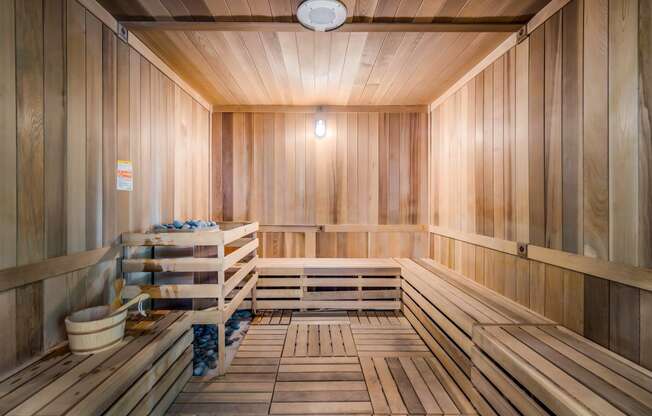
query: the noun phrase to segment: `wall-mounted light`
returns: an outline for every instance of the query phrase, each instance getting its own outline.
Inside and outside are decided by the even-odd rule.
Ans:
[[[315,121],[315,136],[319,139],[321,139],[325,137],[327,132],[326,127],[326,123],[325,119],[321,118],[317,118]]]

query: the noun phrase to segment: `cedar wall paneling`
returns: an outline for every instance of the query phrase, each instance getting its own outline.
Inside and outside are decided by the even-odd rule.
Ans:
[[[652,92],[652,7],[647,0],[573,0],[535,31],[438,106],[431,112],[431,223],[442,227],[551,248],[646,268],[652,268],[652,176],[650,168],[652,149],[650,99]],[[551,318],[634,361],[652,368],[652,330],[652,293],[635,288],[505,254],[433,234],[430,256],[475,280]]]
[[[142,229],[156,222],[189,217],[208,217],[209,112],[74,0],[22,1],[2,0],[0,23],[0,212],[0,269],[37,262],[46,259],[114,244],[122,231]],[[91,267],[0,293],[1,316],[0,373],[64,340],[63,318],[69,311],[109,301],[115,269],[114,261],[106,261]],[[134,162],[134,193],[115,191],[115,159],[128,159]]]
[[[213,218],[227,220],[256,220],[265,225],[364,224],[427,224],[427,113],[384,113],[372,112],[324,113],[327,123],[327,136],[321,140],[314,137],[315,113],[213,113],[212,135]],[[427,253],[427,236],[423,233],[400,232],[382,233],[320,233],[315,238],[313,255],[320,257],[384,257],[392,255],[414,255]],[[261,233],[261,256],[310,256],[303,233]]]

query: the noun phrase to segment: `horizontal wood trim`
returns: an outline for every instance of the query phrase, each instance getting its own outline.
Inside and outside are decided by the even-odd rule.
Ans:
[[[61,275],[89,267],[102,262],[116,259],[120,253],[120,246],[108,246],[97,249],[81,252],[69,255],[52,258],[36,263],[0,270],[0,292],[40,281],[49,278]]]
[[[574,254],[557,250],[550,249],[537,246],[528,245],[528,258],[537,261],[601,278],[646,290],[652,291],[652,270],[644,268],[640,268],[619,263]]]
[[[282,225],[260,225],[259,232],[296,232],[300,233],[311,232],[337,232],[341,233],[354,232],[428,232],[429,228],[428,224],[332,224],[310,225]]]
[[[530,20],[527,24],[527,31],[528,35],[530,34],[539,27],[547,20],[560,10],[572,0],[552,0],[545,6],[534,16]]]
[[[322,231],[322,225],[262,225],[258,228],[260,232],[296,232],[300,233],[309,232],[317,232]]]
[[[211,31],[234,32],[313,32],[309,29],[298,23],[274,22],[267,21],[249,22],[203,21],[155,21],[148,20],[144,21],[126,21],[120,22],[129,29],[136,31]],[[454,32],[478,33],[495,32],[516,32],[524,25],[517,23],[472,22],[462,23],[412,23],[388,22],[386,23],[347,23],[332,31],[343,32],[371,33],[382,32],[415,33]]]
[[[126,299],[134,298],[142,293],[148,294],[153,299],[190,299],[219,298],[219,288],[217,284],[179,284],[177,285],[132,285],[126,286],[122,289],[121,296]]]
[[[513,33],[498,46],[449,88],[440,96],[431,103],[429,107],[431,111],[442,103],[448,98],[454,94],[463,86],[479,74],[494,62],[498,58],[504,54],[513,47],[516,46],[518,37],[516,33]]]
[[[210,112],[212,108],[212,104],[186,82],[147,46],[133,33],[129,33],[128,40],[130,46],[132,47],[151,63],[189,94],[193,99]],[[78,2],[105,25],[117,34],[118,32],[118,21],[103,7],[95,0],[77,0]]]
[[[256,286],[258,277],[255,273],[247,282],[242,289],[241,288],[238,292],[225,307],[223,317],[224,321],[228,320],[231,316],[237,309],[240,305]]]
[[[428,226],[424,224],[392,224],[386,225],[364,224],[333,224],[322,226],[324,232],[428,232]]]
[[[368,112],[391,113],[425,113],[429,110],[427,105],[354,105],[350,106],[346,105],[330,105],[318,106],[300,105],[296,106],[286,105],[217,105],[213,107],[213,113],[316,113],[320,112],[325,113],[346,113],[359,112],[363,113]]]
[[[228,279],[224,285],[223,293],[227,294],[237,287],[246,276],[253,270],[254,270],[258,262],[258,257],[253,257],[249,262],[245,264],[234,274]]]
[[[387,310],[387,309],[396,310],[400,309],[401,302],[392,300],[388,301],[382,300],[354,301],[347,301],[343,300],[329,301],[291,300],[263,300],[255,302],[258,309],[287,309],[318,308],[353,310],[359,309],[370,310],[376,309]]]
[[[529,244],[527,247],[528,259],[601,278],[641,289],[652,291],[652,270],[575,254]],[[498,239],[481,235],[446,229],[441,227],[430,225],[430,232],[442,236],[513,255],[517,256],[517,242]]]
[[[453,230],[431,225],[430,230],[432,233],[462,241],[509,254],[513,255],[517,255],[517,243],[512,241],[504,240],[472,233],[469,233]]]
[[[253,252],[257,249],[259,245],[259,239],[254,239],[245,245],[239,248],[224,258],[224,261],[222,266],[222,270],[225,271],[234,266],[241,260],[246,256]]]

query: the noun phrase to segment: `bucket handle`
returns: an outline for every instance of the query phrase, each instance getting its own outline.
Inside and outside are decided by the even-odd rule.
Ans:
[[[114,316],[122,312],[138,302],[138,309],[141,314],[145,315],[144,311],[142,307],[142,302],[150,297],[150,295],[146,293],[141,293],[111,313],[108,317]]]

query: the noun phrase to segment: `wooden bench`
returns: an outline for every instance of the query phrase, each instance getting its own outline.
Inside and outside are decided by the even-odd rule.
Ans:
[[[64,347],[57,349],[36,362],[22,368],[0,381],[0,415],[138,415],[163,415],[192,374],[192,347],[193,335],[190,316],[184,312],[159,312],[144,320],[128,321],[125,339],[119,346],[103,352],[85,356],[73,355]]]
[[[522,414],[543,414],[539,406],[530,398],[532,394],[551,412],[558,415],[652,415],[652,372],[643,368],[560,326],[523,326],[485,326],[475,328],[473,339],[478,348],[472,352],[472,363],[495,385],[499,388],[505,398]]]
[[[500,393],[473,364],[472,355],[474,350],[473,333],[475,328],[484,325],[515,325],[519,324],[542,325],[554,325],[553,322],[469,279],[428,259],[396,259],[402,267],[403,311],[406,317],[424,339],[433,352],[472,401],[479,413],[485,415],[502,414],[513,414],[515,410],[507,401],[496,400]]]
[[[257,309],[318,309],[323,308],[353,310],[400,310],[401,268],[393,259],[319,258],[266,258],[258,260],[257,271],[259,278],[255,293]]]

